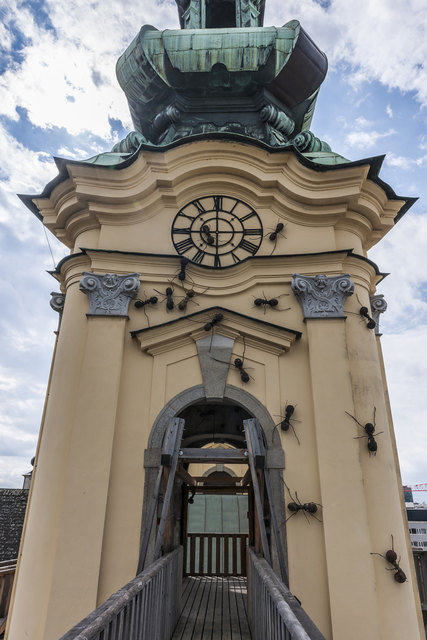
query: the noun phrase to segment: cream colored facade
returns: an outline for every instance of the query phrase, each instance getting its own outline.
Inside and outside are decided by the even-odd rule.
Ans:
[[[57,270],[61,289],[66,295],[41,430],[8,631],[7,640],[54,640],[134,576],[138,561],[145,478],[144,456],[147,449],[159,450],[159,436],[152,431],[162,415],[179,413],[191,398],[203,399],[204,381],[195,342],[206,336],[203,325],[212,314],[203,310],[221,307],[225,318],[214,330],[234,341],[233,354],[244,354],[251,381],[243,383],[235,366],[228,369],[224,399],[247,398],[246,408],[262,406],[266,420],[260,420],[271,457],[283,448],[285,464],[279,472],[302,501],[319,502],[321,523],[298,514],[286,523],[290,587],[328,640],[416,640],[424,636],[401,489],[401,483],[379,340],[359,314],[360,305],[368,306],[381,276],[366,256],[368,250],[388,232],[405,201],[388,198],[383,188],[368,176],[369,162],[318,171],[303,164],[294,152],[272,153],[252,145],[229,141],[198,141],[160,152],[143,150],[132,164],[119,170],[76,163],[67,164],[66,175],[45,198],[34,199],[46,225],[72,252]],[[241,199],[256,210],[267,234],[281,221],[287,226],[275,245],[265,237],[257,256],[221,271],[190,264],[186,270],[198,295],[185,312],[167,310],[164,301],[144,311],[130,304],[127,317],[88,315],[88,297],[78,289],[83,272],[141,275],[140,299],[173,284],[176,300],[185,293],[176,276],[181,264],[171,241],[171,225],[179,209],[194,199],[219,193]],[[295,272],[304,276],[349,274],[355,291],[343,304],[346,317],[306,319],[290,285]],[[398,585],[386,561],[371,552],[385,553],[392,542],[409,581]],[[362,433],[346,411],[363,423],[372,421],[375,406],[378,452],[371,456]],[[298,443],[292,432],[273,429],[288,402],[296,406]],[[254,307],[254,297],[279,297],[282,311]],[[282,499],[290,501],[283,485]]]

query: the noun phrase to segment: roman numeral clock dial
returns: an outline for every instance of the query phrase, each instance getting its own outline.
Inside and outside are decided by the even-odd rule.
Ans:
[[[201,197],[185,205],[176,215],[173,222],[171,231],[173,244],[178,254],[185,255],[192,263],[218,268],[234,265],[256,254],[261,244],[263,236],[263,229],[261,221],[254,209],[242,201],[228,196],[215,195]]]

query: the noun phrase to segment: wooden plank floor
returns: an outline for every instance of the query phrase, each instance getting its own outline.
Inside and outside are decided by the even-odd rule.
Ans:
[[[247,593],[246,578],[238,577],[223,578],[216,576],[205,576],[201,577],[186,577],[183,582],[182,603],[182,611],[171,640],[251,640],[247,617],[246,598]]]

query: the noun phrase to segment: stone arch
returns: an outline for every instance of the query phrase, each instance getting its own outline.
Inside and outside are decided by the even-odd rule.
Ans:
[[[234,386],[227,384],[225,388],[224,399],[232,402],[246,409],[253,417],[257,419],[262,428],[266,449],[278,449],[282,450],[280,438],[275,427],[274,421],[269,413],[262,403],[247,391]],[[178,394],[167,403],[157,417],[152,427],[148,442],[148,449],[160,448],[162,445],[164,434],[170,420],[175,417],[190,405],[205,400],[205,393],[203,385],[197,385]]]
[[[228,474],[231,477],[236,477],[236,473],[230,468],[224,465],[221,465],[217,464],[208,469],[203,473],[203,477],[208,477],[214,473],[221,471]]]
[[[285,499],[282,473],[285,466],[285,459],[280,437],[271,416],[263,404],[246,390],[230,385],[226,385],[223,399],[240,406],[257,419],[262,430],[267,455],[266,464],[269,472],[275,512],[278,522],[283,524],[281,530],[282,544],[287,556],[285,521]],[[145,458],[145,480],[141,535],[144,529],[147,518],[148,508],[153,491],[160,461],[160,453],[165,431],[171,419],[177,416],[189,406],[206,400],[204,385],[198,385],[181,392],[171,399],[160,412],[153,424],[149,438]],[[280,575],[277,548],[273,534],[271,534],[271,552],[274,570]],[[179,544],[180,535],[176,532],[175,539],[177,544]],[[150,548],[154,543],[154,532],[153,530]]]

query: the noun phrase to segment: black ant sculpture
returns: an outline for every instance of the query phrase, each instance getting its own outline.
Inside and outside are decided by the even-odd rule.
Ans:
[[[356,315],[358,315],[367,320],[366,327],[371,330],[376,328],[376,323],[374,319],[369,315],[369,311],[368,307],[362,305],[362,304],[357,294],[356,296],[357,300],[361,306],[360,307],[358,314],[354,312],[350,311],[349,313]]]
[[[367,307],[366,306],[362,306],[359,311],[360,316],[367,319],[368,321],[366,325],[367,328],[373,330],[371,329],[375,329],[376,325],[376,323],[374,319],[369,315],[369,311]]]
[[[234,363],[234,365],[239,371],[242,382],[247,383],[249,382],[250,378],[250,377],[246,370],[243,368],[244,360],[240,358],[235,358]]]
[[[185,295],[178,304],[177,306],[180,311],[186,311],[188,303],[192,302],[197,305],[199,304],[193,299],[195,296],[204,294],[209,288],[210,287],[206,287],[202,292],[197,292],[193,289],[186,290],[184,287]]]
[[[188,290],[183,290],[185,291],[185,295],[181,301],[177,305],[179,310],[182,311],[186,311],[188,303],[189,302],[193,302],[194,304],[198,304],[192,299],[197,295],[196,292],[192,289]]]
[[[318,522],[322,522],[316,515],[318,508],[323,506],[321,504],[312,502],[302,503],[301,502],[298,497],[297,492],[295,492],[295,497],[293,497],[289,488],[286,484],[284,480],[282,479],[289,494],[291,501],[287,505],[288,510],[292,512],[290,516],[286,520],[286,522],[291,518],[301,511],[303,512],[307,522],[310,522],[308,518],[307,513],[317,520]]]
[[[236,357],[232,364],[239,372],[242,382],[248,383],[250,379],[250,376],[244,367],[244,361],[245,357],[246,345],[243,337],[243,343],[244,345],[242,357]],[[210,355],[215,361],[220,362],[224,364],[229,365],[227,361],[220,360],[216,358],[211,354]]]
[[[161,292],[155,289],[156,292],[163,296],[163,300],[166,300],[166,309],[170,311],[174,309],[175,304],[173,298],[173,296],[174,290],[172,286],[168,286],[170,287],[167,287],[164,294]]]
[[[285,309],[277,309],[279,302],[279,297],[290,295],[288,294],[282,294],[275,298],[267,299],[263,291],[263,298],[254,298],[254,306],[259,307],[264,307],[264,315],[268,306],[269,307],[278,311],[286,311],[290,309],[290,307]]]
[[[201,228],[201,232],[205,235],[205,240],[208,245],[212,245],[215,244],[215,238],[211,233],[210,228],[208,224],[203,224]]]
[[[186,268],[189,262],[189,259],[185,257],[181,257],[180,259],[180,263],[181,267],[179,272],[178,275],[178,279],[182,282],[186,280]]]
[[[213,329],[215,325],[216,325],[224,319],[224,315],[221,313],[217,313],[211,318],[209,322],[208,322],[204,325],[204,329],[205,331],[209,331]]]
[[[286,432],[291,428],[299,445],[300,445],[300,441],[297,435],[291,420],[295,410],[295,406],[291,404],[286,403],[284,412],[285,414],[282,418],[281,422],[275,425],[275,429],[280,425],[281,430]],[[293,418],[293,421],[300,422],[294,418]]]
[[[158,301],[158,297],[156,296],[152,296],[149,298],[145,298],[144,300],[138,299],[134,302],[134,306],[137,308],[143,308],[147,305],[153,305],[157,303]]]
[[[371,552],[371,555],[378,555],[383,558],[393,566],[393,569],[387,569],[395,572],[394,574],[394,578],[398,583],[402,584],[407,581],[406,575],[399,565],[400,561],[400,556],[397,560],[397,555],[394,549],[394,544],[393,535],[391,535],[392,543],[392,549],[386,551],[385,555],[379,554],[380,553]]]
[[[189,496],[188,501],[189,504],[194,504],[194,498],[196,491],[193,487],[189,487],[191,488],[189,490],[191,495]]]
[[[135,300],[134,305],[137,308],[142,308],[145,316],[147,320],[148,326],[150,326],[149,318],[146,312],[145,306],[149,305],[153,305],[157,304],[158,300],[158,296],[152,296],[150,297],[145,297],[145,299],[139,299]]]
[[[364,425],[359,422],[353,415],[346,411],[345,413],[349,416],[365,431],[366,435],[357,437],[353,439],[368,438],[367,446],[370,453],[376,454],[378,446],[374,436],[376,425],[375,421],[376,413],[376,407],[374,407],[374,412],[373,423],[369,423],[369,422]],[[375,434],[377,436],[383,433],[385,433],[382,431]]]
[[[274,230],[267,233],[267,234],[263,237],[268,236],[269,240],[274,243],[273,250],[272,248],[272,253],[273,253],[276,247],[277,241],[279,235],[285,238],[287,237],[281,232],[283,232],[285,228],[285,224],[281,222],[278,222]]]

